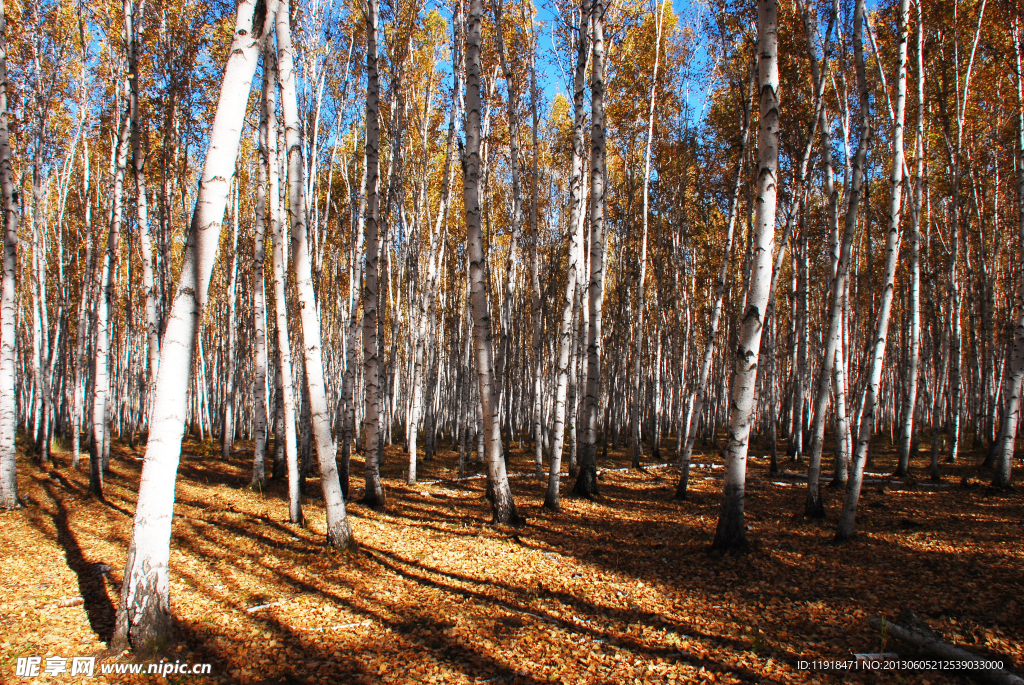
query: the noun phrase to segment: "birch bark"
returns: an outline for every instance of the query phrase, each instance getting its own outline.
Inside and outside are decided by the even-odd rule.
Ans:
[[[574,122],[571,163],[569,224],[572,229],[561,319],[559,323],[554,415],[548,484],[543,507],[556,512],[560,506],[560,472],[567,413],[566,400],[571,370],[571,356],[575,335],[573,327],[577,288],[582,281],[582,263],[584,259],[584,223],[582,219],[584,198],[583,179],[585,154],[584,143],[584,92],[586,85],[586,69],[589,44],[590,0],[581,0],[581,13],[577,36],[577,58],[573,84]],[[574,424],[575,407],[569,404],[570,425]]]
[[[130,647],[145,649],[165,642],[171,631],[169,567],[171,525],[174,503],[174,487],[180,455],[189,385],[200,314],[207,298],[210,278],[217,251],[231,175],[235,167],[249,91],[258,58],[258,47],[269,9],[250,0],[241,0],[238,6],[235,29],[209,140],[209,146],[199,186],[193,219],[188,234],[180,277],[163,338],[162,363],[155,388],[153,418],[139,485],[136,512],[124,573],[112,645],[117,651]]]
[[[522,521],[517,513],[505,470],[499,419],[499,397],[494,383],[493,348],[490,330],[490,313],[487,295],[486,266],[481,219],[480,185],[481,103],[480,95],[482,0],[470,0],[466,39],[466,81],[465,148],[463,157],[464,179],[464,204],[466,212],[468,255],[470,262],[470,296],[473,318],[473,334],[482,417],[489,488],[494,523],[520,525]]]
[[[301,507],[301,492],[298,459],[295,395],[293,381],[292,356],[288,330],[288,315],[285,286],[287,259],[282,212],[282,204],[284,156],[280,144],[280,126],[275,112],[278,68],[268,28],[268,35],[264,49],[264,64],[269,80],[264,92],[268,131],[268,152],[270,208],[269,212],[272,234],[272,261],[277,339],[277,359],[281,417],[278,423],[277,442],[283,442],[288,484],[290,522],[301,525],[304,519]]]
[[[92,445],[90,459],[90,491],[99,497],[103,497],[104,450],[108,427],[107,423],[109,383],[110,310],[114,295],[114,287],[122,221],[123,187],[127,154],[129,127],[129,120],[127,111],[119,123],[115,157],[109,225],[105,252],[103,256],[99,296],[96,301],[93,379]]]
[[[123,0],[123,10],[128,49],[129,87],[129,106],[131,125],[132,169],[136,185],[136,216],[142,261],[143,291],[145,299],[147,339],[148,344],[146,396],[150,403],[158,370],[160,345],[152,251],[152,243],[148,219],[148,199],[140,115],[138,57],[139,47],[138,28],[136,20],[136,9],[132,0]]]
[[[364,230],[365,263],[362,294],[363,304],[363,348],[365,399],[363,448],[365,464],[365,482],[364,503],[372,507],[383,508],[386,504],[379,471],[379,458],[381,445],[380,424],[380,401],[381,397],[378,330],[379,252],[378,236],[380,219],[379,194],[380,139],[379,118],[379,84],[377,42],[379,15],[379,0],[367,0],[366,31],[367,46],[366,52],[367,85],[366,108],[366,162],[367,174],[366,187],[367,203]]]
[[[910,252],[909,257],[909,337],[907,369],[907,389],[903,410],[897,468],[894,475],[900,477],[907,476],[914,435],[919,376],[921,336],[920,303],[920,218],[922,210],[924,186],[924,116],[923,13],[919,5],[916,32],[916,62],[918,107],[917,112],[917,134],[915,146],[916,164],[913,207],[909,237]]]
[[[655,17],[655,53],[649,101],[648,122],[644,156],[644,174],[642,182],[642,219],[641,244],[639,258],[639,278],[637,286],[637,306],[633,323],[634,331],[634,365],[632,377],[632,400],[630,408],[632,459],[632,468],[639,469],[643,453],[640,429],[640,380],[642,368],[642,343],[644,308],[646,299],[644,290],[646,278],[649,213],[649,192],[652,142],[654,125],[663,13],[665,1],[657,3],[658,10]]]
[[[757,206],[752,239],[753,252],[745,307],[740,323],[736,357],[731,386],[729,428],[727,437],[722,502],[713,548],[720,550],[747,549],[744,507],[746,461],[753,411],[761,336],[772,277],[779,152],[779,90],[777,0],[758,0],[759,136],[758,141]]]
[[[870,366],[867,372],[858,436],[853,455],[844,504],[837,528],[837,539],[846,540],[853,535],[856,512],[871,435],[876,422],[876,412],[892,302],[895,288],[895,274],[901,239],[900,226],[904,163],[904,151],[903,147],[907,72],[909,0],[901,0],[897,28],[899,39],[897,73],[897,98],[892,145],[893,147],[885,263],[881,298],[872,343]],[[860,27],[858,20],[866,22],[864,0],[859,0],[855,12],[854,40],[856,49]]]
[[[17,264],[18,228],[20,213],[20,195],[13,179],[9,127],[6,34],[6,18],[4,0],[0,0],[0,190],[3,194],[3,240],[2,281],[0,285],[0,506],[10,510],[20,506],[17,489],[17,471],[15,437],[17,422],[15,383],[17,296],[16,268]]]
[[[1024,275],[1022,275],[1022,284],[1018,292],[1018,321],[1013,333],[1012,350],[1002,421],[995,452],[995,470],[993,485],[1004,488],[1009,487],[1011,482],[1011,472],[1021,407],[1022,382],[1024,378]],[[1017,171],[1018,237],[1020,254],[1024,255],[1024,101],[1024,72],[1021,61],[1021,29],[1019,17],[1015,17],[1012,34],[1016,58],[1015,62],[1017,82],[1017,151],[1019,159]]]
[[[235,428],[235,376],[236,316],[238,247],[239,217],[239,193],[237,176],[234,183],[234,194],[232,206],[232,232],[230,262],[227,287],[227,305],[226,360],[224,372],[224,397],[221,433],[222,445],[221,458],[225,460],[229,459],[233,443]]]
[[[583,426],[584,436],[584,449],[573,491],[578,496],[592,498],[598,495],[597,473],[596,469],[598,420],[601,385],[601,362],[603,342],[602,319],[604,288],[604,274],[606,186],[606,136],[604,102],[605,87],[604,83],[605,59],[604,22],[607,6],[603,0],[593,0],[591,15],[592,21],[591,129],[590,248],[590,267],[588,301],[587,354],[586,389]]]
[[[288,209],[292,233],[292,262],[299,305],[305,355],[305,380],[316,451],[320,468],[320,481],[325,505],[327,540],[333,547],[343,550],[353,548],[355,542],[347,517],[337,469],[335,444],[331,434],[330,409],[326,399],[321,344],[320,313],[315,299],[307,234],[306,207],[304,192],[303,165],[294,69],[294,50],[292,45],[288,2],[284,2],[277,13],[276,35],[278,43],[282,91],[282,103],[288,159],[289,204]]]
[[[757,80],[756,59],[752,68],[749,98],[744,102],[743,123],[739,158],[737,164],[721,262],[718,275],[714,288],[714,300],[711,311],[708,334],[700,369],[696,388],[691,401],[691,419],[688,423],[687,435],[681,458],[681,475],[674,498],[680,500],[687,499],[688,478],[693,448],[696,440],[700,417],[706,401],[707,388],[714,356],[714,351],[723,305],[736,221],[739,209],[740,194],[743,187],[743,176],[750,131],[752,102]]]
[[[267,334],[265,264],[266,226],[268,222],[270,205],[268,191],[270,167],[269,158],[269,143],[268,90],[272,88],[271,72],[266,58],[263,63],[259,134],[259,160],[254,233],[253,268],[253,334],[254,461],[251,488],[261,491],[266,482],[265,459],[269,428],[267,381]],[[264,45],[264,55],[268,48]],[[264,43],[270,42],[264,37]]]
[[[854,36],[854,45],[861,112],[860,137],[858,149],[852,161],[850,189],[843,233],[839,246],[839,254],[832,286],[829,321],[822,369],[828,368],[827,372],[819,372],[811,432],[811,452],[808,471],[808,490],[805,506],[806,515],[814,517],[824,516],[820,485],[821,457],[824,443],[825,419],[829,393],[829,378],[837,361],[843,362],[837,355],[842,348],[844,301],[847,291],[853,244],[857,226],[857,220],[864,178],[864,166],[872,133],[868,105],[862,34],[855,27]],[[823,129],[823,146],[831,144],[827,129]],[[826,182],[832,178],[826,169]]]

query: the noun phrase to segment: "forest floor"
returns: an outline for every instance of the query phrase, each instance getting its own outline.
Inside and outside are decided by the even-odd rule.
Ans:
[[[769,476],[763,449],[749,463],[747,514],[752,551],[742,556],[708,555],[717,519],[722,475],[718,457],[697,457],[687,503],[671,501],[679,472],[675,466],[630,471],[625,449],[601,460],[601,497],[594,502],[565,498],[557,515],[540,509],[545,484],[525,474],[533,469],[529,455],[513,450],[511,484],[526,525],[518,530],[492,526],[482,478],[453,482],[456,454],[448,452],[420,465],[421,486],[404,484],[405,456],[389,447],[384,472],[389,508],[381,514],[352,501],[348,509],[360,551],[348,556],[325,549],[324,515],[317,479],[310,480],[304,501],[306,528],[288,524],[285,483],[275,482],[263,493],[250,492],[251,449],[222,462],[214,445],[188,441],[179,474],[171,556],[172,607],[178,630],[163,659],[212,665],[212,676],[100,675],[100,663],[146,662],[144,657],[111,654],[108,648],[130,532],[143,450],[115,444],[104,502],[88,495],[88,472],[71,469],[69,454],[56,453],[54,466],[44,469],[19,454],[19,485],[26,508],[0,515],[4,570],[0,575],[0,682],[28,682],[14,676],[17,657],[42,656],[73,656],[97,656],[96,678],[40,677],[37,682],[386,683],[654,683],[965,682],[960,675],[930,671],[825,672],[799,669],[799,660],[852,659],[855,652],[911,652],[867,625],[873,615],[893,620],[911,610],[947,640],[1024,673],[1024,494],[991,492],[975,452],[965,454],[961,465],[942,465],[945,487],[869,483],[862,494],[857,538],[843,545],[831,542],[841,494],[826,488],[827,520],[813,521],[802,518],[805,484],[794,478]],[[886,438],[877,438],[872,473],[891,473],[893,451]],[[361,495],[362,461],[352,462],[353,494]],[[108,579],[96,573],[95,564],[112,566]],[[84,599],[76,606],[59,606],[74,596]]]

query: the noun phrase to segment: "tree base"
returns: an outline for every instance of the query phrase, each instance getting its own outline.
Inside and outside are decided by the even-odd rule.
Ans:
[[[745,553],[750,551],[750,546],[747,540],[744,513],[744,494],[741,486],[726,486],[715,536],[711,547],[711,551],[737,553]]]
[[[327,538],[327,542],[331,547],[340,552],[353,553],[358,552],[358,545],[355,539],[351,528],[346,520],[334,530],[328,530]]]
[[[805,506],[804,516],[807,518],[816,519],[825,519],[825,512],[822,499],[821,499],[820,495],[816,498],[808,497]]]
[[[156,655],[166,650],[173,633],[173,619],[170,614],[168,598],[160,594],[156,586],[156,577],[154,573],[141,578],[135,578],[139,583],[132,595],[130,602],[123,600],[119,603],[114,634],[111,641],[112,651],[119,652],[129,649],[138,655]],[[127,578],[121,593],[129,593],[128,583],[133,579]],[[132,549],[129,553],[129,564],[132,559]]]
[[[592,500],[599,495],[596,466],[582,466],[579,471],[578,476],[571,493],[573,496]]]

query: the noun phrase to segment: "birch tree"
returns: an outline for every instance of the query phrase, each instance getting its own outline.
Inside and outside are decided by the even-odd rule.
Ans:
[[[604,100],[605,54],[604,23],[607,7],[603,0],[592,0],[591,11],[592,48],[591,73],[591,124],[590,225],[588,309],[586,390],[583,414],[584,449],[573,493],[581,497],[592,498],[598,495],[596,460],[597,456],[598,418],[601,386],[602,330],[602,316],[604,292],[604,229],[606,201],[605,193],[606,171],[606,138]]]
[[[21,209],[19,193],[13,177],[9,125],[6,26],[6,14],[4,0],[0,0],[0,190],[3,194],[3,242],[2,281],[0,285],[0,505],[9,510],[20,506],[17,485],[17,472],[15,439],[17,419],[15,387],[16,337],[16,277],[18,228]]]
[[[577,55],[573,84],[573,128],[571,161],[569,225],[572,229],[563,302],[558,331],[558,350],[552,436],[552,449],[544,508],[557,511],[560,506],[560,478],[562,454],[566,425],[566,402],[570,373],[574,375],[571,360],[575,337],[573,328],[574,314],[577,304],[577,291],[582,286],[585,258],[585,213],[584,164],[586,155],[584,143],[586,68],[589,51],[590,0],[582,0],[576,40]],[[567,409],[575,414],[575,401]]]
[[[1024,274],[1022,274],[1017,303],[1018,319],[1013,331],[1011,359],[1007,382],[1007,396],[1004,404],[1001,428],[995,448],[995,472],[992,485],[1002,488],[1009,488],[1011,480],[1011,472],[1020,415],[1022,389],[1024,376]],[[1015,16],[1012,31],[1017,97],[1016,123],[1018,128],[1016,138],[1018,160],[1016,181],[1018,220],[1018,248],[1024,257],[1024,72],[1021,61],[1021,29],[1019,16]]]
[[[327,405],[321,348],[320,314],[314,294],[307,234],[302,155],[294,69],[294,49],[292,45],[288,2],[281,4],[277,13],[276,34],[278,43],[283,112],[288,159],[288,210],[292,232],[292,261],[299,304],[305,354],[305,378],[321,481],[326,517],[327,542],[341,551],[356,545],[347,518],[337,469],[335,445],[331,433],[330,411]]]
[[[380,217],[379,186],[379,83],[377,45],[379,10],[379,0],[366,0],[366,62],[367,82],[365,123],[366,131],[366,165],[367,173],[365,192],[367,197],[364,246],[365,262],[363,278],[363,320],[362,324],[365,401],[363,449],[365,464],[365,489],[363,501],[369,506],[381,508],[385,507],[385,495],[381,484],[378,460],[381,446],[380,406],[381,392],[380,384],[378,326],[379,270],[379,249],[378,241]]]
[[[478,385],[482,415],[488,484],[494,523],[518,525],[522,522],[517,512],[507,477],[503,455],[499,416],[499,397],[494,384],[493,348],[490,330],[490,314],[485,280],[486,262],[483,241],[480,193],[481,97],[480,93],[482,0],[470,0],[466,34],[466,110],[464,122],[465,147],[463,155],[464,185],[463,189],[467,231],[470,295],[473,323],[473,336]]]
[[[150,434],[140,478],[135,517],[124,573],[112,646],[116,649],[143,648],[166,641],[171,631],[169,565],[171,524],[174,502],[174,488],[180,456],[188,392],[200,315],[208,294],[210,276],[217,253],[221,227],[237,153],[252,79],[258,59],[258,45],[276,10],[276,5],[261,7],[262,15],[251,0],[239,1],[235,28],[210,136],[208,150],[187,241],[184,260],[164,334],[160,367],[155,388]]]
[[[779,134],[779,93],[777,4],[775,0],[758,0],[758,59],[759,115],[757,193],[757,207],[752,238],[754,255],[750,270],[747,299],[740,323],[734,370],[732,375],[722,503],[713,548],[721,550],[745,549],[747,545],[744,512],[746,462],[749,443],[761,337],[772,275],[774,251],[775,214],[778,188]]]

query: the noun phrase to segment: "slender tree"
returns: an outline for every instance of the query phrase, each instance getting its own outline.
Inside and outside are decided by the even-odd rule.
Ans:
[[[1004,488],[1009,487],[1011,482],[1011,471],[1019,420],[1024,373],[1024,272],[1021,276],[1022,287],[1018,288],[1018,320],[1013,332],[1011,361],[1007,382],[1006,399],[1004,403],[1001,429],[995,451],[995,470],[993,485]],[[1020,254],[1024,257],[1024,70],[1021,63],[1021,52],[1022,46],[1020,20],[1018,15],[1014,20],[1012,31],[1015,59],[1017,102],[1016,122],[1018,129],[1016,139],[1018,159],[1017,168],[1017,183],[1018,237]]]
[[[598,415],[600,400],[602,347],[603,343],[602,322],[605,249],[604,240],[606,199],[606,137],[604,99],[605,91],[605,63],[604,22],[607,6],[603,0],[592,0],[591,13],[592,24],[591,123],[590,226],[588,311],[586,391],[583,414],[584,451],[573,491],[578,496],[589,498],[598,495],[597,466]]]
[[[571,356],[575,340],[573,325],[578,290],[583,280],[585,254],[584,163],[586,155],[584,145],[584,125],[585,119],[584,102],[587,58],[589,51],[590,0],[582,0],[576,44],[577,56],[573,85],[573,130],[571,162],[569,225],[572,229],[564,295],[558,333],[558,350],[553,420],[552,445],[548,484],[544,504],[547,509],[558,510],[560,506],[560,473],[567,411],[575,415],[574,402],[566,405],[567,392],[572,372]]]
[[[217,252],[230,181],[236,161],[252,78],[258,61],[259,41],[277,9],[273,0],[258,13],[252,0],[239,1],[236,22],[194,210],[186,242],[184,259],[163,338],[161,364],[156,383],[150,433],[140,479],[132,535],[127,555],[112,645],[117,649],[144,649],[165,642],[171,633],[169,559],[175,483],[180,455],[200,314],[207,299],[210,277]]]
[[[465,148],[463,156],[464,182],[464,199],[468,247],[470,294],[473,323],[473,336],[478,386],[482,414],[484,445],[493,518],[496,524],[521,524],[508,482],[503,455],[499,416],[499,397],[494,384],[493,347],[490,330],[490,314],[486,288],[486,255],[483,248],[482,215],[480,196],[481,158],[481,96],[480,92],[482,0],[470,0],[466,34],[466,83]]]
[[[779,93],[777,0],[758,0],[759,133],[758,140],[757,206],[752,239],[753,251],[746,302],[740,323],[734,371],[732,375],[722,503],[713,548],[720,550],[741,550],[747,548],[744,509],[746,462],[753,413],[760,344],[773,269],[775,220],[778,184],[779,138]]]
[[[871,435],[875,423],[891,308],[895,287],[895,274],[901,239],[900,223],[905,161],[903,145],[906,96],[907,62],[909,34],[908,29],[910,0],[900,0],[897,30],[899,38],[897,73],[897,96],[892,143],[892,163],[886,246],[886,258],[882,280],[882,291],[872,341],[871,354],[867,371],[857,440],[852,457],[850,474],[842,511],[837,529],[837,539],[848,539],[853,533],[856,512]],[[855,49],[858,41],[859,22],[866,22],[864,0],[860,0],[855,11],[854,37]]]
[[[331,432],[330,412],[327,404],[321,347],[320,313],[314,294],[307,234],[305,186],[294,69],[294,49],[292,45],[288,2],[283,2],[277,12],[276,33],[279,51],[282,99],[288,160],[288,211],[292,233],[292,261],[303,335],[305,389],[314,435],[314,444],[319,462],[321,486],[326,514],[327,542],[337,549],[346,550],[354,546],[355,542],[347,517],[337,469],[335,444]]]
[[[19,191],[13,180],[9,124],[6,31],[6,16],[4,0],[0,0],[0,190],[3,194],[3,243],[2,282],[0,286],[0,505],[9,510],[20,506],[17,488],[17,471],[15,437],[17,422],[16,397],[15,392],[17,297],[16,273],[19,217],[21,212]]]
[[[380,480],[379,457],[382,448],[380,417],[381,388],[380,383],[378,327],[379,269],[379,247],[378,242],[380,218],[379,195],[379,153],[380,141],[379,118],[379,84],[377,42],[379,14],[379,0],[366,0],[366,63],[367,81],[365,125],[366,129],[366,163],[367,175],[365,191],[367,197],[364,246],[365,259],[363,281],[363,346],[365,401],[363,450],[365,462],[365,491],[363,500],[368,506],[381,508],[385,507],[385,494]]]

